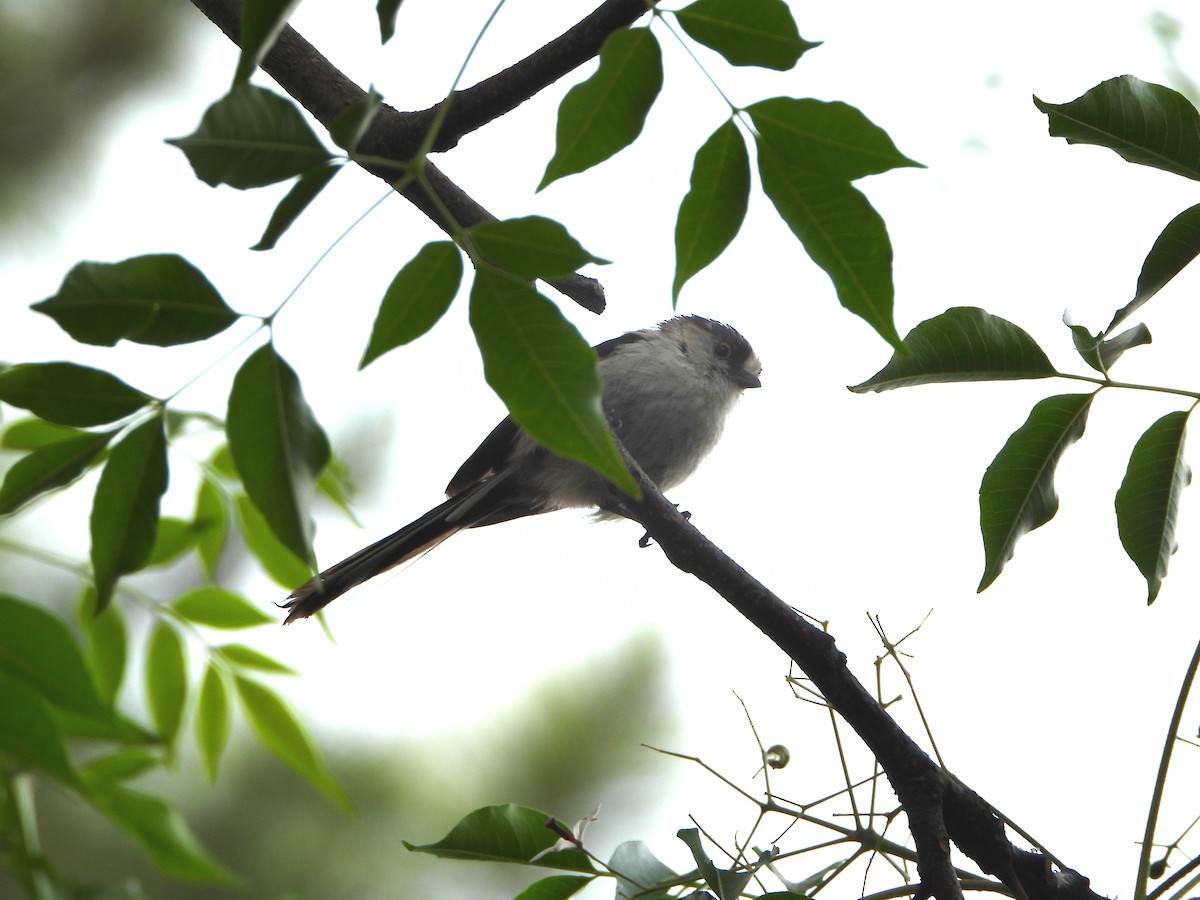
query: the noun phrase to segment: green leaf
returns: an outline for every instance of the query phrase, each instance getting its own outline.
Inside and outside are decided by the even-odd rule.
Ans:
[[[753,65],[784,71],[794,67],[803,53],[820,45],[801,38],[794,18],[786,3],[781,0],[748,3],[743,0],[697,0],[675,13],[679,24],[690,37],[718,52],[732,65],[741,66]]]
[[[262,515],[246,495],[240,494],[234,498],[234,504],[237,526],[247,546],[263,567],[268,576],[282,587],[291,590],[308,580],[312,574],[312,569],[279,541]]]
[[[79,606],[77,618],[85,641],[87,661],[100,694],[110,706],[115,700],[123,682],[127,660],[128,635],[125,620],[118,605],[111,604],[101,612],[97,611],[95,590],[89,587],[83,593]]]
[[[226,426],[230,450],[247,493],[282,543],[300,559],[312,559],[310,508],[315,482],[331,456],[329,442],[304,399],[298,377],[269,343],[250,355],[235,376],[229,400]]]
[[[1050,377],[1057,374],[1049,359],[1033,339],[1016,325],[981,309],[970,307],[956,307],[920,323],[905,337],[906,355],[895,354],[885,367],[865,381],[848,389],[854,392],[883,391],[909,386],[937,383],[1026,379]]]
[[[633,142],[641,132],[647,115],[662,86],[663,77],[661,51],[656,38],[646,27],[621,29],[610,35],[601,49],[598,69],[590,78],[572,88],[565,96],[559,108],[556,132],[556,148],[538,187],[539,191],[559,178],[583,171],[609,158]]]
[[[45,772],[65,785],[78,787],[81,782],[67,754],[64,736],[57,720],[42,696],[26,683],[0,675],[0,755],[7,757],[19,765],[33,767]]]
[[[196,716],[196,736],[208,779],[216,781],[221,757],[227,745],[231,729],[232,717],[228,690],[223,676],[217,666],[211,663],[207,667],[202,680],[198,698]]]
[[[1103,331],[1093,335],[1086,327],[1073,324],[1069,314],[1065,312],[1063,320],[1070,330],[1075,348],[1083,360],[1094,369],[1106,375],[1111,367],[1128,348],[1152,343],[1152,339],[1149,331],[1144,324],[1140,324],[1110,339],[1105,340]]]
[[[327,766],[293,713],[277,694],[260,683],[235,675],[235,681],[240,699],[256,733],[267,748],[339,806],[348,810],[352,807],[351,801],[329,771]]]
[[[983,591],[993,582],[1013,555],[1017,541],[1025,534],[1047,523],[1058,512],[1059,500],[1053,481],[1056,468],[1065,450],[1083,435],[1094,393],[1052,396],[1038,402],[1023,425],[1012,434],[985,473],[980,488],[980,522],[985,554],[985,568],[978,590]]]
[[[746,109],[755,125],[761,167],[764,154],[771,157],[775,165],[784,167],[798,182],[807,183],[815,175],[846,181],[851,181],[900,167],[924,167],[900,153],[887,133],[868,119],[859,109],[844,103],[782,97],[777,97],[757,102]]]
[[[344,461],[332,455],[330,460],[318,479],[317,488],[320,494],[330,500],[352,521],[360,525],[352,508],[352,498],[356,489],[351,477],[349,467]]]
[[[435,241],[427,244],[399,270],[386,291],[372,329],[371,336],[359,366],[360,370],[388,351],[417,339],[429,331],[448,309],[460,287],[463,271],[462,255],[457,246],[452,241]]]
[[[85,432],[67,439],[44,445],[19,460],[6,472],[0,488],[0,515],[10,514],[39,496],[71,483],[81,476],[101,454],[116,432],[95,433]]]
[[[1200,203],[1186,210],[1171,220],[1155,241],[1144,262],[1140,273],[1134,298],[1130,303],[1117,312],[1109,327],[1110,331],[1145,303],[1170,281],[1200,253]]]
[[[242,629],[276,622],[274,618],[268,615],[242,596],[226,589],[214,586],[204,586],[187,591],[172,602],[171,607],[177,614],[197,624],[220,629]]]
[[[719,870],[704,850],[699,830],[695,828],[687,828],[678,830],[677,836],[687,845],[697,865],[697,869],[709,887],[720,897],[739,897],[757,868],[735,870]]]
[[[159,754],[137,747],[123,747],[111,753],[90,759],[83,768],[84,777],[89,781],[98,782],[107,785],[115,785],[135,778],[163,764],[163,759]]]
[[[207,339],[223,331],[238,318],[206,276],[188,261],[175,254],[153,254],[131,258],[115,263],[84,262],[76,264],[66,276],[57,294],[32,306],[34,310],[46,314],[78,342],[113,347],[121,338],[143,344],[165,347]]]
[[[44,610],[9,595],[0,594],[0,674],[26,685],[56,707],[103,720],[113,717],[110,706],[102,699],[78,644],[62,621]]]
[[[0,444],[5,449],[30,451],[39,449],[44,446],[84,435],[86,432],[67,426],[59,425],[36,418],[26,418],[11,423],[4,429]]]
[[[354,154],[358,144],[369,128],[382,105],[382,97],[372,86],[362,97],[345,108],[332,122],[329,129],[331,138],[349,154]]]
[[[886,340],[899,350],[901,343],[893,321],[894,287],[892,277],[892,248],[883,219],[864,196],[847,182],[831,180],[825,175],[804,174],[760,142],[758,146],[759,171],[764,190],[787,225],[800,241],[810,258],[830,276],[842,306],[865,320]]]
[[[555,844],[558,839],[556,833],[546,827],[550,816],[537,810],[512,804],[505,804],[477,809],[466,816],[442,839],[432,844],[418,845],[402,842],[407,849],[446,858],[529,864],[533,857]],[[586,873],[595,873],[595,869],[586,854],[577,850],[563,850],[541,856],[533,865]]]
[[[104,468],[97,486],[90,519],[91,557],[99,609],[108,604],[118,578],[143,567],[153,550],[159,515],[159,503],[168,483],[167,452],[162,417],[155,417],[136,428],[114,447]]]
[[[1033,102],[1049,119],[1049,134],[1062,137],[1070,144],[1082,143],[1100,146],[1114,151],[1127,161],[1160,169],[1192,179],[1200,179],[1200,113],[1183,95],[1169,88],[1125,75],[1102,82],[1075,100],[1065,104],[1048,104],[1034,96]]]
[[[261,187],[298,176],[331,157],[293,103],[266,89],[242,83],[207,109],[198,128],[191,135],[166,141],[184,152],[197,177],[211,186],[226,184],[237,189]]]
[[[574,875],[553,875],[531,884],[515,897],[515,900],[564,900],[575,895],[594,880],[596,876]]]
[[[232,666],[276,674],[295,675],[296,671],[271,657],[251,647],[239,644],[225,644],[215,648],[217,653]]]
[[[1148,345],[1153,341],[1148,328],[1143,324],[1139,324],[1103,342],[1100,348],[1101,358],[1107,372],[1126,350],[1136,346]]]
[[[689,190],[681,202],[675,229],[676,266],[672,292],[673,303],[677,302],[680,291],[685,282],[720,256],[729,245],[740,229],[747,209],[750,185],[749,159],[744,141],[734,121],[730,120],[722,124],[705,142],[698,151],[693,162]]]
[[[626,493],[636,492],[636,484],[625,467],[614,444],[601,405],[601,387],[596,368],[596,355],[556,306],[523,281],[487,268],[477,270],[470,298],[470,322],[481,352],[486,380],[505,403],[515,421],[532,436],[559,455],[585,463]]]
[[[1176,530],[1179,502],[1183,489],[1191,482],[1191,471],[1183,457],[1188,412],[1175,411],[1159,419],[1141,436],[1132,451],[1125,476],[1114,498],[1120,539],[1127,554],[1147,580],[1149,604],[1157,598],[1170,558],[1177,551]]]
[[[181,724],[188,691],[187,668],[184,644],[177,630],[166,621],[161,620],[155,625],[148,642],[145,666],[145,689],[152,720],[158,733],[168,745],[173,745]]]
[[[28,410],[43,419],[56,424],[83,427],[105,424],[128,417],[154,399],[139,391],[107,372],[66,362],[17,364],[0,372],[0,401]]]
[[[377,0],[377,13],[380,25],[381,43],[385,44],[394,36],[395,30],[396,18],[403,0]]]
[[[609,868],[617,874],[617,897],[643,897],[647,900],[659,900],[670,896],[668,891],[679,882],[679,875],[660,861],[642,841],[626,841],[618,846],[609,861]],[[643,893],[648,887],[662,885],[661,889]]]
[[[608,264],[609,261],[592,255],[579,244],[561,223],[541,216],[527,216],[513,219],[488,221],[469,229],[468,234],[489,262],[511,274],[530,280],[537,279],[550,280],[567,277],[586,264]]]
[[[118,786],[96,785],[90,793],[95,805],[115,824],[130,835],[164,873],[182,880],[221,883],[234,883],[233,876],[204,851],[178,812],[160,798]]]
[[[338,161],[319,164],[303,173],[275,208],[260,240],[249,249],[263,251],[273,249],[281,237],[295,222],[308,206],[342,168],[342,163]]]
[[[192,526],[198,553],[205,572],[210,579],[214,577],[223,552],[228,533],[228,512],[225,494],[217,484],[208,477],[202,477],[198,490],[194,509]]]
[[[247,82],[274,42],[301,0],[244,0],[242,8],[241,35],[241,51],[235,75],[235,83]]]
[[[191,549],[196,537],[192,522],[174,517],[161,516],[159,519],[153,548],[146,563],[146,567],[166,565],[175,561]]]

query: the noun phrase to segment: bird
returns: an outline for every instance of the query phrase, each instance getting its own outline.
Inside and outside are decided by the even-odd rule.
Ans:
[[[745,389],[761,387],[762,365],[748,341],[732,326],[697,315],[684,315],[602,342],[594,348],[602,391],[602,406],[612,431],[659,490],[668,491],[688,478],[719,440],[726,419]],[[346,592],[369,579],[426,552],[463,529],[486,526],[561,509],[597,507],[597,520],[623,517],[616,490],[604,478],[583,464],[557,455],[523,431],[511,417],[504,418],[464,462],[445,488],[446,500],[405,526],[319,573],[289,595],[282,607],[288,610],[285,624],[309,617]]]

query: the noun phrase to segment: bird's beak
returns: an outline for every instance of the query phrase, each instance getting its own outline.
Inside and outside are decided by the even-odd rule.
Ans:
[[[748,371],[742,371],[737,380],[737,384],[744,389],[747,388],[760,388],[762,385],[759,375]]]

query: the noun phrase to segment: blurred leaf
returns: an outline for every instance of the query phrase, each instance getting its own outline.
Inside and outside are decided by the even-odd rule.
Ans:
[[[164,873],[182,880],[232,884],[234,877],[205,852],[178,813],[160,798],[121,787],[104,785],[94,787],[91,796],[96,805],[108,818],[132,837]]]
[[[646,900],[659,900],[671,895],[667,892],[679,881],[679,875],[656,858],[643,841],[625,841],[617,847],[608,863],[609,867],[617,874],[617,897],[645,896]],[[644,889],[654,885],[664,885],[661,889],[643,894]]]
[[[1160,169],[1192,179],[1200,179],[1200,114],[1184,96],[1169,88],[1125,75],[1102,82],[1075,100],[1065,104],[1048,104],[1034,97],[1033,102],[1049,119],[1049,131],[1052,136],[1065,138],[1067,142],[1097,145],[1114,151],[1127,161]]]
[[[228,405],[227,430],[230,450],[247,493],[282,543],[301,560],[312,558],[310,507],[316,480],[330,458],[329,441],[305,401],[296,374],[269,343],[249,356],[235,376]]]
[[[332,502],[352,521],[360,525],[352,508],[352,498],[355,492],[355,486],[351,478],[349,466],[337,456],[332,455],[317,481],[317,488],[320,493]]]
[[[575,895],[594,880],[596,876],[572,875],[553,875],[531,884],[515,897],[515,900],[564,900]]]
[[[386,44],[395,34],[396,18],[403,0],[378,0],[376,5],[381,35],[381,43]]]
[[[227,95],[210,106],[204,115],[198,128],[191,135],[166,141],[184,152],[197,177],[211,186],[226,184],[237,189],[261,187],[298,176],[331,157],[292,102],[266,89],[247,84],[234,86]]]
[[[710,888],[720,897],[739,897],[754,874],[777,855],[778,850],[760,854],[759,859],[751,864],[728,870],[719,870],[704,850],[699,830],[695,828],[687,828],[678,830],[677,835],[688,847],[697,865],[698,870]]]
[[[557,179],[583,171],[609,158],[633,142],[641,132],[647,115],[661,89],[663,79],[661,53],[657,40],[647,27],[620,29],[609,36],[601,49],[598,70],[585,81],[571,88],[559,107],[556,131],[556,148],[537,189],[541,190]]]
[[[87,780],[112,785],[133,779],[163,764],[162,756],[141,747],[123,747],[113,752],[90,759],[83,768],[83,775]]]
[[[1200,253],[1200,204],[1184,211],[1170,221],[1155,241],[1143,264],[1134,298],[1130,303],[1117,312],[1108,330],[1112,329],[1144,304],[1170,281]]]
[[[249,249],[263,251],[273,249],[284,234],[341,169],[343,164],[339,161],[333,161],[317,165],[303,173],[275,208],[260,240]]]
[[[358,144],[369,128],[382,105],[382,96],[372,86],[362,97],[348,106],[334,119],[329,129],[330,135],[334,142],[349,154],[354,154]]]
[[[894,290],[892,276],[892,249],[884,221],[861,193],[847,182],[802,172],[760,140],[758,144],[758,165],[763,188],[784,221],[800,241],[810,258],[829,275],[843,307],[867,321],[883,338],[898,349],[902,346],[893,321]]]
[[[886,366],[869,379],[848,389],[855,392],[881,391],[922,384],[1043,378],[1055,375],[1056,371],[1037,343],[1018,326],[978,308],[957,306],[917,325],[904,339],[908,355],[895,354]]]
[[[102,610],[108,604],[118,578],[143,567],[153,550],[159,515],[159,504],[168,482],[167,455],[162,417],[155,417],[136,428],[114,447],[102,472],[95,494],[90,520],[91,554],[98,608]]]
[[[802,39],[791,11],[783,0],[747,3],[742,0],[697,0],[675,13],[679,25],[690,37],[721,54],[730,64],[740,66],[754,65],[784,71],[793,68],[803,53],[819,45]]]
[[[0,753],[20,766],[36,768],[48,774],[67,786],[80,786],[80,780],[71,763],[66,750],[64,736],[55,717],[41,695],[24,682],[15,681],[0,673]]]
[[[528,216],[514,219],[487,221],[471,228],[467,233],[489,262],[511,274],[530,280],[537,278],[548,280],[567,277],[586,264],[607,264],[608,261],[589,254],[561,223],[541,216]]]
[[[427,244],[399,270],[386,291],[372,329],[372,333],[359,366],[360,370],[388,351],[417,339],[429,331],[447,310],[459,289],[463,271],[461,252],[452,241],[435,241]]]
[[[676,267],[671,298],[675,303],[685,282],[720,256],[729,245],[740,229],[747,209],[750,185],[749,161],[745,143],[734,121],[728,120],[715,130],[697,152],[693,164],[688,192],[681,202],[675,229]]]
[[[84,639],[87,652],[87,661],[100,694],[110,706],[115,701],[124,678],[127,659],[128,636],[125,620],[118,605],[110,604],[103,612],[97,612],[95,590],[89,586],[84,592],[81,598],[77,617]]]
[[[72,427],[51,423],[38,418],[26,418],[11,423],[4,429],[0,442],[0,446],[6,449],[30,451],[39,449],[46,445],[81,436],[88,433]]]
[[[78,644],[62,621],[44,610],[9,595],[0,594],[0,674],[29,687],[54,706],[101,719],[112,718],[111,708],[102,699]]]
[[[558,838],[555,832],[546,827],[549,817],[546,813],[513,804],[505,804],[477,809],[466,816],[441,840],[428,845],[414,845],[406,841],[402,842],[407,849],[446,858],[529,864],[534,857],[555,844]],[[540,857],[534,865],[585,873],[595,873],[595,869],[586,854],[577,850],[552,852]]]
[[[241,50],[235,74],[235,83],[246,82],[251,76],[273,44],[301,0],[244,0],[242,7],[241,36],[240,40]]]
[[[1149,604],[1156,599],[1167,571],[1169,559],[1177,551],[1176,532],[1179,503],[1182,491],[1191,482],[1191,471],[1183,456],[1188,412],[1175,411],[1157,420],[1139,439],[1132,451],[1125,476],[1115,498],[1116,515],[1120,539],[1127,554],[1147,580]]]
[[[195,541],[195,532],[191,522],[174,517],[161,516],[159,519],[153,548],[146,563],[147,567],[165,565],[173,562],[190,550]]]
[[[228,512],[226,498],[221,488],[208,477],[203,475],[198,489],[194,509],[192,526],[198,553],[206,575],[211,579],[215,577],[216,570],[223,552],[228,532]]]
[[[188,691],[187,667],[184,644],[177,630],[166,621],[160,620],[153,629],[148,642],[145,666],[145,688],[152,721],[159,734],[168,745],[173,745],[181,724]]]
[[[313,572],[308,565],[296,556],[278,540],[261,514],[246,495],[238,494],[234,499],[237,526],[247,546],[270,578],[282,587],[290,591],[310,578]]]
[[[20,459],[6,472],[0,488],[0,516],[12,513],[37,497],[71,483],[83,474],[105,449],[115,432],[92,433],[84,432],[67,439],[44,445]]]
[[[212,586],[203,586],[184,593],[171,603],[171,608],[179,615],[196,624],[223,629],[240,629],[274,623],[275,619],[265,613],[241,595],[220,587]]]
[[[628,494],[637,491],[636,484],[622,462],[614,444],[601,405],[601,389],[594,352],[553,303],[519,280],[487,268],[476,271],[470,299],[470,322],[482,354],[486,381],[505,403],[516,422],[533,437],[559,455],[585,463]]]
[[[220,760],[228,741],[232,720],[228,689],[221,671],[211,662],[207,667],[202,680],[198,698],[196,716],[196,737],[209,781],[216,781]]]
[[[259,738],[268,749],[338,805],[347,810],[353,808],[350,799],[333,777],[294,714],[276,693],[258,682],[235,675],[235,681],[241,702]]]
[[[1052,396],[1038,402],[1023,425],[1012,434],[985,473],[979,491],[980,522],[985,554],[985,568],[978,590],[983,591],[993,582],[1013,555],[1017,541],[1025,534],[1048,523],[1058,511],[1059,501],[1053,481],[1057,465],[1066,449],[1083,435],[1094,393]]]
[[[296,675],[296,671],[271,657],[251,647],[239,644],[225,644],[215,648],[217,653],[233,666],[277,674]]]
[[[17,364],[0,372],[0,401],[28,410],[41,418],[57,424],[84,427],[106,424],[132,415],[154,399],[139,391],[107,372],[66,362]]]
[[[204,340],[222,332],[238,318],[206,276],[188,261],[175,254],[150,254],[113,263],[83,262],[73,266],[54,296],[33,305],[33,309],[50,317],[77,342],[113,347],[121,339],[162,347]]]

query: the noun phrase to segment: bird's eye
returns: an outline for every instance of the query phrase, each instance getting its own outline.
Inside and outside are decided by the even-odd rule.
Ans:
[[[714,354],[719,359],[727,359],[731,354],[732,350],[731,346],[728,342],[722,341],[716,344],[714,348]]]

